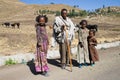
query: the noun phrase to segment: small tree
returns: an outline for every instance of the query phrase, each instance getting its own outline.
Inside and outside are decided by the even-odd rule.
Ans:
[[[75,17],[75,10],[73,8],[71,11],[70,9],[70,13],[67,15],[70,17]]]
[[[110,13],[111,11],[110,7],[108,7],[108,11],[106,12]]]
[[[43,13],[41,12],[43,11],[39,10],[39,14]]]
[[[97,13],[100,13],[100,9],[95,9],[96,14]]]
[[[88,14],[86,10],[82,10],[84,11],[79,11],[79,16],[83,16],[81,17],[86,16],[88,15]]]
[[[56,11],[55,17],[56,16],[60,16],[61,12],[60,14],[60,11]]]
[[[47,12],[47,10],[42,10],[41,12],[42,14],[46,14]]]

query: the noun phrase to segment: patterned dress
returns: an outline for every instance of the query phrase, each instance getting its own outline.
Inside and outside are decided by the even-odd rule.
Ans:
[[[87,38],[89,34],[89,31],[86,27],[85,29],[79,28],[78,33],[78,38],[80,43],[81,42],[83,44],[83,48],[82,46],[81,48],[79,42],[77,48],[78,48],[77,56],[77,60],[79,64],[86,63],[90,63],[89,57],[88,46]]]
[[[36,56],[38,64],[35,65],[38,72],[39,70],[39,72],[42,71],[40,72],[44,71],[48,71],[49,69],[47,64],[47,60],[46,56],[47,58],[48,45],[49,43],[47,34],[45,26],[36,26],[36,30],[37,44],[37,51]],[[42,46],[42,51],[41,49]],[[41,48],[40,46],[41,44]]]

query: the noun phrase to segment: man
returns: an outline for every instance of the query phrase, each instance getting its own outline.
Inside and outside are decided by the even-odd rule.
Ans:
[[[67,9],[62,9],[61,12],[61,16],[57,16],[55,19],[54,23],[53,28],[55,39],[59,45],[60,56],[61,62],[61,68],[64,69],[65,69],[66,64],[70,63],[69,62],[68,54],[67,51],[68,53],[67,49],[68,51],[67,42],[68,42],[70,47],[71,43],[71,42],[73,38],[74,34],[74,29],[75,27],[73,23],[70,18],[67,17]]]

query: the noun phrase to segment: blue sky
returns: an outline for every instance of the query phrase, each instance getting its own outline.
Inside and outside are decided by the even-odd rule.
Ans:
[[[106,6],[104,7],[111,6],[120,6],[120,0],[19,0],[27,4],[50,4],[52,2],[56,4],[65,4],[73,6],[74,5],[79,5],[80,10],[81,9],[88,10],[92,10],[103,7],[104,4]]]

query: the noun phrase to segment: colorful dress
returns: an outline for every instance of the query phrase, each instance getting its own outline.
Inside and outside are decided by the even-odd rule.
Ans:
[[[83,45],[83,47],[80,47],[80,45],[78,42],[77,50],[78,48],[77,56],[77,60],[79,64],[90,63],[89,57],[88,46],[87,38],[89,34],[89,31],[86,27],[85,29],[79,28],[78,33],[78,38],[80,43],[81,42]]]
[[[49,43],[47,34],[45,26],[36,26],[36,30],[37,44],[37,51],[36,56],[38,64],[39,65],[36,65],[37,72],[38,70],[39,72],[42,71],[40,72],[44,71],[48,71],[49,67],[48,69],[47,60],[46,56],[47,58],[48,45]],[[42,51],[40,48],[40,44],[42,47]]]

